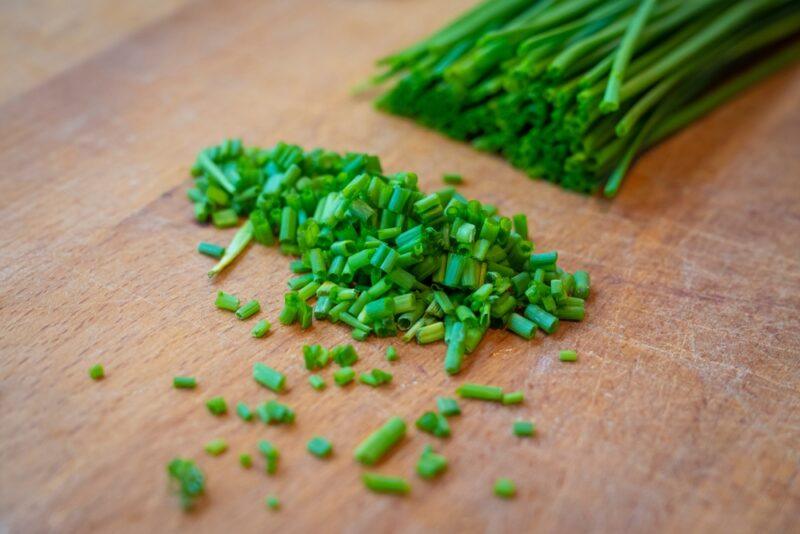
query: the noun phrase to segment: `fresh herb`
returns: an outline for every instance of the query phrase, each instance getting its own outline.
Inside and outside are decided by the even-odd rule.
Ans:
[[[326,387],[326,383],[322,377],[318,375],[310,375],[309,378],[309,382],[313,389],[320,391]]]
[[[246,404],[242,402],[238,402],[236,406],[236,410],[237,414],[242,420],[248,422],[253,420],[253,414],[250,408]]]
[[[324,458],[330,456],[332,452],[332,443],[323,437],[315,436],[307,444],[307,448],[310,453],[319,458]]]
[[[437,414],[429,411],[423,414],[415,423],[420,430],[427,432],[437,437],[450,437],[450,426],[445,416],[441,414]]]
[[[271,510],[276,511],[280,509],[281,505],[280,501],[277,496],[271,495],[265,499],[265,503],[267,507]]]
[[[432,479],[437,477],[443,473],[448,467],[447,459],[443,456],[434,452],[432,446],[428,445],[424,449],[417,463],[416,470],[420,477],[427,479]]]
[[[261,338],[269,332],[271,325],[266,319],[262,319],[257,322],[254,326],[251,331],[251,336],[255,338]]]
[[[218,245],[204,242],[200,242],[198,246],[198,252],[205,255],[216,258],[221,258],[225,252],[225,248]]]
[[[502,402],[504,405],[521,404],[524,400],[524,395],[522,391],[513,391],[515,392],[504,393],[502,397]]]
[[[493,488],[495,495],[499,497],[504,499],[508,499],[513,498],[516,494],[516,485],[511,479],[507,478],[500,478],[496,480]]]
[[[104,378],[105,374],[104,367],[100,364],[95,364],[90,368],[88,373],[91,379],[96,380],[100,380]]]
[[[563,350],[559,352],[559,360],[563,362],[576,362],[578,358],[576,350]]]
[[[355,376],[355,371],[350,367],[342,367],[342,368],[335,370],[333,374],[334,381],[338,386],[342,387],[350,383],[354,380]]]
[[[463,183],[463,177],[459,174],[454,174],[450,173],[448,174],[444,174],[442,178],[444,183],[451,185],[458,185]]]
[[[406,428],[405,422],[399,417],[391,417],[382,427],[375,431],[359,444],[354,453],[355,459],[365,465],[374,465],[384,457],[386,453],[400,441],[405,436]]]
[[[244,454],[240,454],[239,458],[239,462],[242,467],[246,469],[250,469],[251,468],[253,463],[251,454],[242,453]]]
[[[189,510],[194,508],[199,497],[203,495],[205,487],[205,478],[203,473],[192,459],[174,458],[167,466],[167,471],[172,487],[180,499],[181,505],[184,510]]]
[[[386,350],[386,360],[390,362],[392,362],[398,360],[398,354],[396,348],[393,346],[389,346]]]
[[[252,316],[260,311],[260,303],[256,300],[250,300],[250,301],[238,308],[235,313],[236,317],[241,320],[245,320]]]
[[[227,411],[227,404],[224,398],[220,396],[216,396],[206,401],[206,405],[210,413],[217,416],[224,415]]]
[[[277,471],[280,455],[278,449],[271,443],[265,440],[258,441],[259,452],[264,456],[266,463],[266,470],[267,474],[274,475]]]
[[[362,479],[366,487],[370,490],[377,493],[382,493],[404,495],[409,493],[410,489],[410,485],[406,479],[399,477],[387,476],[374,473],[363,473]]]
[[[173,384],[174,388],[179,389],[194,389],[198,383],[194,377],[182,376],[175,376],[173,379]]]
[[[215,303],[215,307],[222,309],[235,312],[239,308],[240,302],[238,297],[229,294],[219,290]]]
[[[271,400],[263,403],[256,407],[256,413],[261,420],[266,424],[290,424],[294,422],[295,418],[295,413],[290,407],[275,400]]]
[[[274,369],[259,362],[254,364],[253,373],[254,379],[261,385],[277,393],[281,393],[284,389],[286,379],[285,375]]]
[[[436,401],[438,410],[443,416],[448,417],[461,414],[461,411],[457,401],[454,399],[446,397],[437,397]]]
[[[456,391],[459,396],[466,398],[491,401],[502,402],[503,398],[503,391],[500,387],[467,383],[466,383],[460,386]]]
[[[530,421],[516,421],[513,425],[513,434],[517,436],[524,437],[529,437],[534,435],[536,428],[534,423]]]
[[[213,456],[218,456],[222,454],[227,450],[228,446],[226,441],[220,438],[218,438],[208,442],[204,447],[205,451],[209,454]]]
[[[359,381],[364,384],[375,387],[390,383],[393,377],[391,373],[378,369],[373,369],[369,372],[363,373],[359,376]]]

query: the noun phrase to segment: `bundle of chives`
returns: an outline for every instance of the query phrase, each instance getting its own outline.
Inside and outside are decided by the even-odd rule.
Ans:
[[[282,142],[270,149],[244,148],[240,141],[230,140],[201,152],[193,169],[195,186],[188,195],[207,213],[231,209],[246,219],[211,274],[221,272],[252,240],[268,245],[278,242],[282,252],[298,257],[290,266],[296,276],[290,279],[279,320],[284,326],[296,323],[307,329],[314,319],[346,324],[352,329],[354,338],[401,336],[425,345],[443,339],[447,345],[443,366],[450,375],[460,372],[466,354],[473,352],[489,328],[506,328],[525,339],[533,338],[537,329],[552,334],[562,320],[583,320],[591,279],[584,270],[570,274],[559,267],[556,251],[538,252],[529,238],[528,218],[520,213],[511,218],[500,215],[495,207],[467,199],[450,187],[427,195],[419,190],[415,173],[385,174],[376,156],[353,153],[343,155],[318,149],[309,151]],[[304,363],[310,371],[324,367],[330,358],[344,368],[334,379],[341,386],[353,380],[352,365],[359,359],[351,344],[326,351],[317,345],[304,348]],[[245,317],[256,310],[256,303],[241,306],[237,297],[220,292],[216,305]],[[257,381],[275,391],[282,391],[282,375],[258,363],[254,371]],[[228,206],[216,203],[217,189],[228,191]],[[388,381],[367,376],[367,383]]]
[[[370,81],[377,84],[399,75],[396,85],[378,99],[377,105],[384,110],[413,118],[454,138],[470,141],[477,149],[497,152],[533,177],[541,177],[577,191],[592,192],[602,188],[608,197],[615,196],[632,162],[639,154],[747,87],[800,57],[800,3],[792,0],[691,0],[486,0],[432,36],[378,62],[388,69]]]

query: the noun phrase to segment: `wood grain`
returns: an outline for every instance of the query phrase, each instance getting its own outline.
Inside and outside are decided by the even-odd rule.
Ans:
[[[796,532],[800,510],[800,108],[800,69],[780,73],[650,153],[638,164],[616,202],[579,196],[527,178],[498,160],[400,119],[381,115],[347,89],[370,72],[373,58],[420,38],[462,10],[469,1],[243,1],[196,3],[0,108],[0,401],[0,529],[14,532],[237,531],[504,532],[659,531]],[[302,344],[314,341],[331,345],[349,339],[346,330],[323,323],[305,334],[282,326],[261,341],[249,338],[249,326],[212,307],[217,288],[262,300],[263,316],[275,319],[289,268],[278,251],[256,246],[216,283],[204,278],[210,261],[194,252],[198,240],[226,241],[231,234],[193,224],[185,194],[188,166],[199,148],[233,135],[266,146],[282,139],[310,146],[377,152],[391,171],[416,170],[424,188],[438,187],[443,171],[464,174],[463,194],[527,214],[539,247],[560,250],[565,268],[590,270],[595,290],[585,323],[564,326],[557,335],[528,342],[494,331],[455,380],[442,373],[443,347],[400,346],[392,387],[311,390],[300,358]],[[525,390],[526,404],[512,408],[465,401],[450,440],[437,444],[452,465],[443,478],[430,484],[413,477],[413,466],[427,438],[414,431],[378,471],[412,477],[414,490],[406,500],[368,494],[361,486],[351,450],[367,432],[395,413],[411,420],[465,380]],[[253,404],[272,397],[249,376],[256,360],[287,372],[291,391],[281,396],[299,415],[293,428],[271,428],[208,415],[202,402],[215,394]],[[208,497],[196,514],[184,515],[166,489],[165,463],[175,455],[196,457],[208,474]],[[240,469],[235,458],[264,438],[274,441],[284,454],[280,471],[274,478]],[[322,463],[305,452],[305,441],[318,433],[334,442],[334,457]],[[362,370],[383,365],[384,340],[359,344]],[[518,482],[519,498],[506,502],[491,497],[492,481],[509,475]],[[535,418],[541,430],[537,439],[520,441],[510,434],[516,418]],[[202,445],[215,436],[228,439],[232,450],[217,459],[204,455]],[[174,391],[170,377],[183,373],[198,376],[196,391]],[[577,348],[581,362],[567,366],[556,361],[559,348]],[[100,384],[88,380],[87,367],[100,360],[108,374]],[[267,493],[278,493],[285,507],[272,514],[262,504]]]

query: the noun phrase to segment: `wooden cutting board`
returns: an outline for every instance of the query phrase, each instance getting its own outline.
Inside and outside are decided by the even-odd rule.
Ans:
[[[347,90],[370,73],[373,59],[421,38],[464,9],[471,1],[208,1],[193,4],[0,108],[0,504],[0,531],[205,531],[357,532],[792,531],[800,519],[800,117],[800,69],[780,73],[642,158],[615,202],[581,196],[527,178],[500,160],[398,118],[382,115]],[[498,205],[504,213],[526,212],[539,248],[559,250],[565,268],[591,271],[594,289],[585,323],[564,325],[556,335],[527,342],[505,332],[492,332],[456,379],[442,372],[443,346],[398,345],[399,362],[384,363],[385,339],[358,344],[359,369],[390,368],[396,379],[386,390],[358,386],[312,391],[300,358],[302,344],[347,342],[349,331],[323,323],[304,333],[281,325],[261,341],[248,336],[251,326],[212,306],[217,289],[261,299],[265,318],[277,319],[289,262],[274,249],[254,247],[216,282],[204,277],[211,260],[194,252],[199,240],[226,242],[232,234],[194,224],[186,195],[189,165],[199,149],[231,135],[265,146],[282,139],[310,147],[374,152],[390,171],[415,170],[424,188],[436,188],[444,171],[464,174],[463,194]],[[449,440],[439,442],[414,430],[378,471],[410,477],[414,488],[407,499],[373,495],[362,487],[351,450],[365,435],[395,413],[411,421],[465,380],[525,390],[526,402],[514,408],[464,401]],[[290,429],[209,416],[203,402],[215,394],[253,405],[271,397],[250,378],[256,360],[286,372],[291,390],[280,398],[297,410],[297,423]],[[196,513],[183,514],[166,488],[165,464],[178,455],[196,458],[208,475],[208,496]],[[238,467],[238,453],[253,452],[258,439],[270,439],[282,450],[282,464],[276,477]],[[423,482],[412,473],[421,448],[432,441],[450,461],[450,471],[436,482]],[[323,462],[305,452],[305,442],[317,433],[332,439],[335,455]],[[503,475],[516,480],[520,494],[508,503],[491,496],[492,481]],[[511,423],[520,417],[538,422],[537,438],[523,441],[511,435]],[[232,448],[219,458],[207,457],[201,446],[216,436],[227,439]],[[172,375],[194,374],[201,385],[194,391],[172,390]],[[87,368],[102,361],[108,377],[97,384],[88,379]],[[263,507],[266,494],[280,495],[284,508],[276,514]],[[557,351],[577,348],[580,362],[560,364]]]

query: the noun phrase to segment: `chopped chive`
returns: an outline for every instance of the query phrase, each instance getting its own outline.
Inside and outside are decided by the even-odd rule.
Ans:
[[[534,322],[516,313],[511,313],[508,324],[508,329],[523,338],[529,340],[533,338],[537,327]]]
[[[420,430],[427,432],[437,437],[448,437],[450,434],[450,427],[444,415],[438,414],[430,411],[423,414],[415,423]]]
[[[448,417],[462,414],[459,406],[457,401],[454,399],[446,397],[437,397],[436,401],[438,410],[443,416]]]
[[[204,447],[205,451],[209,454],[213,456],[218,456],[222,454],[227,450],[228,446],[226,441],[220,438],[218,438],[208,442]]]
[[[227,411],[227,404],[224,398],[220,396],[216,396],[206,401],[206,406],[210,413],[217,416],[224,415]]]
[[[196,387],[197,383],[195,378],[186,376],[175,376],[173,379],[173,384],[174,388],[179,389],[193,389]]]
[[[366,487],[370,490],[377,493],[382,493],[404,495],[410,492],[410,485],[406,479],[399,477],[386,476],[375,473],[363,473],[362,479]]]
[[[417,339],[418,343],[423,344],[431,343],[440,340],[444,338],[445,331],[444,322],[437,322],[420,328],[417,334]]]
[[[246,469],[248,469],[252,467],[252,456],[249,454],[244,453],[239,455],[239,462],[242,467]]]
[[[277,393],[281,393],[285,387],[285,375],[274,369],[259,362],[254,364],[253,371],[253,377],[259,384]]]
[[[239,220],[238,214],[232,209],[224,209],[226,210],[216,211],[212,213],[212,223],[218,228],[227,228],[235,226],[238,224]]]
[[[246,247],[252,239],[253,235],[253,224],[248,220],[236,233],[226,249],[224,254],[217,264],[208,272],[209,278],[212,278],[230,264]]]
[[[355,376],[355,371],[350,367],[342,367],[342,368],[335,370],[333,374],[334,380],[338,386],[342,387],[350,383],[354,380]]]
[[[274,475],[277,471],[280,455],[278,449],[271,443],[265,440],[260,440],[258,443],[258,447],[259,451],[265,459],[266,463],[266,470],[267,474]]]
[[[373,465],[379,461],[393,447],[405,436],[406,428],[405,422],[399,417],[396,416],[391,418],[381,427],[368,436],[365,440],[361,442],[355,450],[354,455],[356,460],[365,465]]]
[[[565,362],[575,362],[578,358],[576,350],[562,350],[559,354],[560,361]]]
[[[253,420],[253,414],[250,408],[246,404],[242,402],[238,402],[236,406],[236,410],[237,414],[242,420],[248,422]]]
[[[511,479],[507,478],[498,478],[495,483],[493,490],[495,495],[499,497],[504,499],[508,499],[513,498],[516,494],[516,487],[514,483]]]
[[[271,510],[276,511],[280,509],[281,503],[279,499],[275,495],[271,495],[266,497],[265,502],[266,506]]]
[[[574,296],[585,300],[589,297],[590,291],[590,279],[589,274],[585,271],[579,270],[574,273],[573,276],[575,286],[574,289]]]
[[[251,330],[251,336],[255,338],[261,338],[269,332],[271,325],[266,319],[262,319],[257,322]]]
[[[443,179],[444,183],[454,185],[458,185],[463,183],[463,177],[458,174],[448,173],[443,175],[442,179]]]
[[[96,380],[103,379],[105,375],[104,368],[101,364],[95,364],[90,368],[88,373],[91,379]]]
[[[534,423],[530,421],[524,421],[520,420],[513,423],[513,434],[520,437],[529,437],[534,435],[536,428]]]
[[[261,420],[266,424],[290,424],[294,422],[295,418],[295,413],[290,407],[275,400],[272,400],[265,402],[256,407],[256,413]]]
[[[225,248],[221,246],[215,244],[204,242],[200,242],[198,246],[198,252],[205,255],[216,258],[221,258],[225,252]]]
[[[181,505],[184,510],[191,510],[195,505],[198,499],[203,495],[205,487],[205,476],[193,460],[178,458],[174,458],[167,466],[167,472],[173,489],[180,499]]]
[[[359,381],[369,386],[376,387],[390,383],[393,377],[391,373],[386,372],[379,369],[373,369],[367,373],[362,373],[359,377]]]
[[[318,375],[310,375],[309,378],[309,382],[313,389],[320,391],[326,387],[326,383],[322,377]]]
[[[504,393],[502,397],[502,403],[505,405],[509,405],[522,403],[524,400],[524,395],[522,391],[516,391],[508,393]]]
[[[215,305],[217,308],[235,312],[239,309],[240,303],[239,299],[235,296],[224,292],[223,291],[219,291],[216,298]]]
[[[456,391],[462,398],[467,398],[490,401],[501,402],[503,398],[503,391],[500,387],[467,383],[466,383],[460,386]]]
[[[358,355],[351,344],[337,346],[331,349],[331,355],[334,362],[343,367],[350,367],[358,361]]]
[[[236,310],[235,314],[237,318],[241,320],[245,320],[252,316],[260,311],[260,303],[256,300],[251,300]]]
[[[329,457],[332,452],[332,445],[329,440],[319,436],[314,436],[307,444],[307,448],[310,453],[319,458]]]
[[[398,355],[397,351],[394,346],[389,346],[386,350],[386,360],[392,362],[398,360]]]
[[[425,479],[432,479],[437,477],[443,473],[447,468],[448,464],[446,458],[443,456],[434,452],[431,446],[426,446],[423,451],[417,463],[416,469],[419,476]]]

